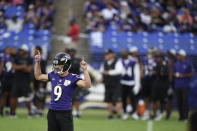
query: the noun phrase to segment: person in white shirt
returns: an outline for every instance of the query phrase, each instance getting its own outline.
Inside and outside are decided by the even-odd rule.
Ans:
[[[21,31],[23,27],[23,20],[22,19],[18,19],[18,17],[17,16],[13,16],[12,19],[8,20],[6,20],[6,24],[8,32],[9,31]]]
[[[114,8],[113,7],[111,3],[108,3],[107,6],[107,8],[103,9],[101,12],[101,16],[103,16],[105,20],[111,20],[115,14],[118,14],[118,11]]]
[[[150,25],[152,21],[151,15],[149,14],[148,10],[144,9],[142,13],[140,15],[140,19],[142,23],[146,25]]]
[[[109,114],[108,118],[109,120],[113,119],[113,103],[115,103],[117,115],[118,119],[121,119],[121,113],[122,103],[121,94],[120,81],[120,77],[122,69],[122,65],[120,60],[117,60],[113,51],[111,50],[106,50],[105,53],[105,60],[103,64],[101,66],[100,71],[103,75],[103,82],[105,86],[105,102],[109,103],[108,104],[108,108]]]

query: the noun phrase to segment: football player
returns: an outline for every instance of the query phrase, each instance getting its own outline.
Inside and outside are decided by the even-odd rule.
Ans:
[[[0,116],[4,115],[3,114],[3,107],[7,104],[5,103],[9,102],[9,99],[12,88],[12,83],[14,75],[14,70],[12,69],[13,59],[11,55],[11,49],[12,48],[8,47],[5,49],[5,53],[3,59],[4,60],[3,71],[2,76],[3,74],[2,81],[2,86],[3,88],[2,93],[2,97],[0,101]],[[9,106],[9,103],[8,104]]]
[[[35,54],[35,61],[36,61],[34,73],[36,79],[42,81],[50,81],[52,85],[51,100],[49,105],[49,109],[47,117],[48,121],[48,131],[73,131],[73,127],[72,108],[72,97],[77,86],[84,88],[90,88],[91,86],[91,82],[89,74],[87,70],[87,64],[84,60],[84,57],[82,60],[80,64],[80,65],[83,70],[85,79],[81,80],[78,75],[70,73],[68,71],[71,66],[71,58],[68,54],[64,53],[58,53],[55,57],[53,61],[53,71],[48,74],[42,74],[40,68],[40,52],[38,51],[36,56]]]
[[[128,51],[124,50],[123,52],[122,50],[122,58],[121,60],[123,69],[122,70],[120,84],[121,82],[122,96],[123,109],[124,113],[123,120],[129,119],[128,118],[129,114],[126,112],[127,100],[128,96],[131,102],[132,102],[132,106],[133,110],[132,113],[132,117],[134,120],[138,120],[139,118],[139,117],[136,112],[137,102],[137,94],[139,93],[140,89],[140,67],[138,62],[136,61],[138,60],[130,59],[128,55]]]

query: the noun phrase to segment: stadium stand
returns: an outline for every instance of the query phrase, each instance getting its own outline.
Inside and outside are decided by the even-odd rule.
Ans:
[[[0,34],[0,51],[3,51],[6,46],[8,46],[18,48],[23,44],[24,44],[28,45],[29,49],[34,49],[34,47],[38,45],[40,46],[47,52],[51,50],[51,44],[50,46],[51,40],[51,33],[53,14],[54,13],[50,6],[52,6],[52,1],[44,3],[37,4],[33,11],[35,16],[31,17],[33,18],[33,17],[38,20],[39,26],[38,28],[35,23],[31,23],[33,22],[27,20],[28,11],[35,6],[33,5],[26,5],[26,1],[25,1],[19,5],[14,6],[14,1],[9,3],[5,3],[0,6],[1,21]],[[23,21],[22,30],[16,31],[8,30],[6,25],[6,21],[10,20],[15,16],[17,16],[19,20]],[[47,28],[45,27],[43,22],[44,20],[51,27]],[[25,6],[25,5],[29,7],[26,11]],[[44,55],[46,56],[48,54],[47,53]],[[43,20],[43,16],[45,19]]]

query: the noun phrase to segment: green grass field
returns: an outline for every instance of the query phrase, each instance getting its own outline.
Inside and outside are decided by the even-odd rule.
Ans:
[[[75,120],[74,118],[74,127],[75,131],[147,131],[147,127],[148,121],[140,121],[142,120],[136,121],[132,120],[131,118],[125,121],[121,120],[107,120],[106,118],[107,114],[107,110],[86,110],[82,111],[82,116],[80,120]],[[44,118],[33,118],[27,119],[27,111],[24,109],[18,109],[17,114],[18,114],[18,118],[12,118],[4,117],[0,118],[0,131],[47,131],[47,127],[46,112]],[[187,124],[181,122],[177,122],[178,115],[175,111],[172,115],[171,119],[168,121],[164,120],[157,122],[153,122],[152,125],[152,131],[187,131]]]

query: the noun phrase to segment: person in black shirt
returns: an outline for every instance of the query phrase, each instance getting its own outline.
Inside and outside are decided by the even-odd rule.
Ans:
[[[197,123],[196,125],[197,119],[197,111],[196,111],[192,113],[189,120],[189,131],[197,131]]]
[[[71,56],[72,62],[71,60],[72,64],[72,65],[70,69],[69,68],[69,72],[75,74],[80,75],[80,65],[81,59],[76,57],[76,53],[77,53],[75,49],[71,48],[72,49],[65,49],[65,53],[67,53]],[[73,96],[73,114],[75,117],[79,119],[80,117],[79,109],[80,103],[80,101],[81,95],[84,89],[77,87]]]
[[[167,53],[168,58],[168,62],[169,76],[169,86],[167,90],[167,94],[166,98],[167,96],[166,111],[166,120],[169,120],[171,115],[172,108],[173,108],[175,91],[173,90],[175,90],[174,79],[174,65],[176,61],[176,51],[172,49]]]
[[[115,104],[116,108],[117,115],[118,119],[121,119],[121,113],[122,103],[121,92],[120,81],[120,77],[122,69],[122,65],[121,60],[117,60],[113,51],[109,49],[105,51],[105,60],[103,65],[101,66],[100,71],[103,75],[103,82],[105,86],[105,102],[109,103],[108,104],[108,108],[109,114],[108,118],[109,120],[113,119],[113,104]]]
[[[2,92],[2,74],[4,66],[4,57],[3,59],[4,53],[0,52],[0,96]]]
[[[168,69],[167,65],[164,60],[164,56],[162,54],[157,56],[156,57],[157,61],[157,65],[154,67],[153,72],[153,80],[154,78],[153,85],[151,94],[151,98],[153,102],[153,114],[154,120],[158,121],[159,120],[160,120],[162,116],[160,112],[161,104],[164,100],[164,99],[166,96],[166,91],[168,87],[168,78],[169,72],[168,74]]]
[[[13,87],[11,93],[11,98],[10,102],[11,106],[11,112],[10,117],[16,117],[16,116],[17,98],[23,96],[24,96],[26,101],[26,105],[28,109],[29,117],[30,117],[33,115],[31,114],[30,99],[29,97],[30,91],[31,73],[33,68],[33,61],[28,55],[28,49],[27,45],[23,45],[20,47],[19,54],[14,60],[13,68],[15,71],[15,73],[13,83]]]
[[[35,91],[34,98],[34,103],[36,107],[37,111],[36,109],[36,115],[39,117],[43,116],[43,112],[45,104],[46,92],[46,82],[39,81],[34,78],[34,93]],[[46,73],[46,69],[47,61],[45,60],[41,57],[40,63],[41,69],[42,72],[45,73]],[[38,50],[42,55],[42,48],[39,46],[37,46],[36,45],[34,54],[37,54]]]
[[[0,100],[0,115],[3,116],[3,109],[6,104],[7,104],[7,107],[11,106],[10,105],[9,103],[10,93],[12,89],[12,83],[14,76],[13,78],[14,74],[14,70],[12,69],[13,59],[12,55],[11,54],[11,48],[6,46],[5,51],[3,58],[4,63],[3,66],[2,81],[2,98]],[[8,114],[8,110],[7,109],[6,114]]]

